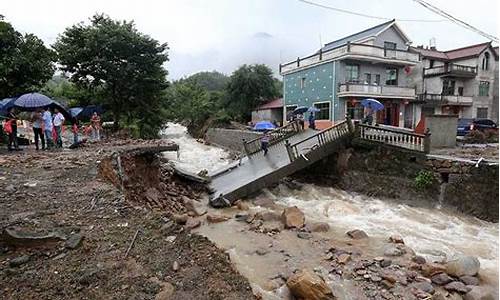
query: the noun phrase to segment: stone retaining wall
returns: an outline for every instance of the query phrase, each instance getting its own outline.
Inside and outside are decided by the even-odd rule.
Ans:
[[[210,143],[225,148],[235,151],[240,152],[244,152],[242,139],[249,140],[259,137],[261,133],[245,130],[230,129],[218,128],[209,128],[205,135],[205,140]]]

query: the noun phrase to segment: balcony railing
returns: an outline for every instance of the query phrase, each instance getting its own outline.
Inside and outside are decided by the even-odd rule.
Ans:
[[[356,83],[344,83],[339,85],[339,97],[348,96],[377,96],[396,97],[409,98],[414,99],[416,95],[414,88],[401,86],[381,85],[375,85]]]
[[[417,98],[419,101],[423,101],[429,103],[429,104],[446,105],[462,105],[467,106],[472,105],[473,100],[472,96],[453,95],[431,94],[428,93],[418,94]]]
[[[424,68],[424,76],[436,76],[443,75],[447,74],[452,75],[459,77],[475,77],[477,73],[477,67],[456,64],[450,63],[452,64],[447,64],[431,68]]]
[[[365,44],[347,43],[348,44],[323,52],[321,49],[319,52],[304,58],[297,58],[297,60],[284,64],[280,64],[280,73],[283,74],[297,69],[307,67],[322,62],[340,58],[351,58],[356,59],[386,62],[396,64],[409,65],[413,65],[419,62],[420,58],[419,53],[414,53],[404,50],[396,50],[386,49],[382,47]]]

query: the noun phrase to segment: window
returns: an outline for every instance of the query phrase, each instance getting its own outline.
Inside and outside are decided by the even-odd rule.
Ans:
[[[464,88],[462,87],[458,87],[458,94],[459,96],[463,96],[463,92]]]
[[[389,42],[385,41],[384,44],[384,48],[387,49],[392,50],[396,50],[396,45],[397,47],[396,43],[392,42]]]
[[[489,64],[489,54],[487,51],[484,55],[482,62],[482,70],[488,70]]]
[[[362,120],[364,116],[364,108],[361,104],[360,102],[352,101],[347,101],[347,113],[350,117],[351,119],[356,120]]]
[[[488,116],[488,108],[477,108],[477,112],[476,117],[479,118],[487,118]]]
[[[434,60],[430,60],[429,63],[429,68],[433,68],[434,67],[434,63],[435,61]]]
[[[359,66],[357,65],[346,65],[346,81],[349,82],[358,82],[359,78]]]
[[[486,81],[480,81],[479,86],[479,96],[489,96],[489,88],[490,82]]]
[[[443,86],[442,95],[454,95],[455,89],[455,81],[451,80],[443,80]]]
[[[330,102],[323,102],[319,103],[315,103],[313,104],[315,108],[319,109],[319,111],[315,113],[316,120],[330,120]]]
[[[371,84],[371,74],[369,73],[365,73],[365,84]]]
[[[380,85],[380,74],[376,74],[375,77],[375,79],[374,84],[376,85]]]
[[[300,85],[301,89],[304,89],[306,85],[306,77],[301,77],[300,80]]]
[[[390,68],[386,69],[386,85],[397,85],[398,70],[395,68]]]

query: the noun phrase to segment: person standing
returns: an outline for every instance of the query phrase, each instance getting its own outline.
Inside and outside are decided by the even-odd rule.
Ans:
[[[18,145],[17,134],[17,116],[15,110],[13,107],[8,110],[8,118],[7,122],[11,123],[10,124],[11,129],[8,136],[8,150],[11,151],[16,150],[20,150]]]
[[[92,133],[92,138],[95,140],[100,140],[100,136],[101,120],[97,112],[94,112],[91,119]]]
[[[53,127],[52,120],[52,115],[48,107],[45,107],[42,117],[44,127],[44,131],[46,143],[46,149],[50,149],[53,145],[52,134]]]
[[[34,138],[36,150],[39,150],[39,139],[41,140],[42,148],[43,151],[45,148],[45,141],[44,134],[42,128],[43,118],[42,113],[40,109],[35,110],[37,111],[32,112],[31,116],[31,120],[34,134]]]
[[[372,125],[373,121],[373,117],[374,111],[371,105],[371,103],[367,103],[369,104],[366,107],[366,116],[363,121],[364,124]]]
[[[312,130],[316,130],[315,123],[315,119],[314,114],[315,113],[311,112],[309,114],[309,120],[308,118],[309,124],[309,128],[314,129]]]
[[[77,144],[79,140],[78,136],[79,130],[78,126],[79,124],[78,119],[75,117],[74,116],[72,127],[73,139],[73,143],[76,144]]]
[[[304,130],[304,124],[305,126],[304,118],[303,114],[299,114],[298,113],[297,118],[302,130]]]
[[[271,136],[270,135],[268,131],[266,131],[261,138],[261,148],[264,152],[264,156],[266,156],[268,152],[268,148]]]
[[[53,121],[54,129],[55,127],[56,137],[56,144],[58,148],[62,148],[62,126],[65,119],[61,112],[56,108],[54,109],[55,115]]]

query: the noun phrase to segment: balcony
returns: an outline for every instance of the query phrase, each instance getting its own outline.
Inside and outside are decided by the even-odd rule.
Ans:
[[[367,61],[375,63],[382,63],[405,66],[410,65],[415,65],[420,61],[419,54],[403,50],[392,50],[381,47],[366,44],[348,43],[347,44],[324,52],[320,51],[310,56],[302,58],[299,58],[295,61],[283,64],[280,64],[280,74],[283,75],[297,70],[302,69],[322,63],[340,59],[349,59]]]
[[[431,68],[424,68],[424,77],[441,76],[461,77],[466,78],[474,78],[477,74],[477,67],[455,64],[451,63]]]
[[[343,83],[339,85],[338,96],[341,97],[371,97],[380,98],[415,99],[416,94],[414,88],[401,86],[381,85],[375,85],[356,83]]]
[[[473,101],[473,96],[450,95],[432,94],[424,93],[417,95],[417,100],[425,102],[429,106],[442,106],[446,105],[463,106],[471,106]]]

